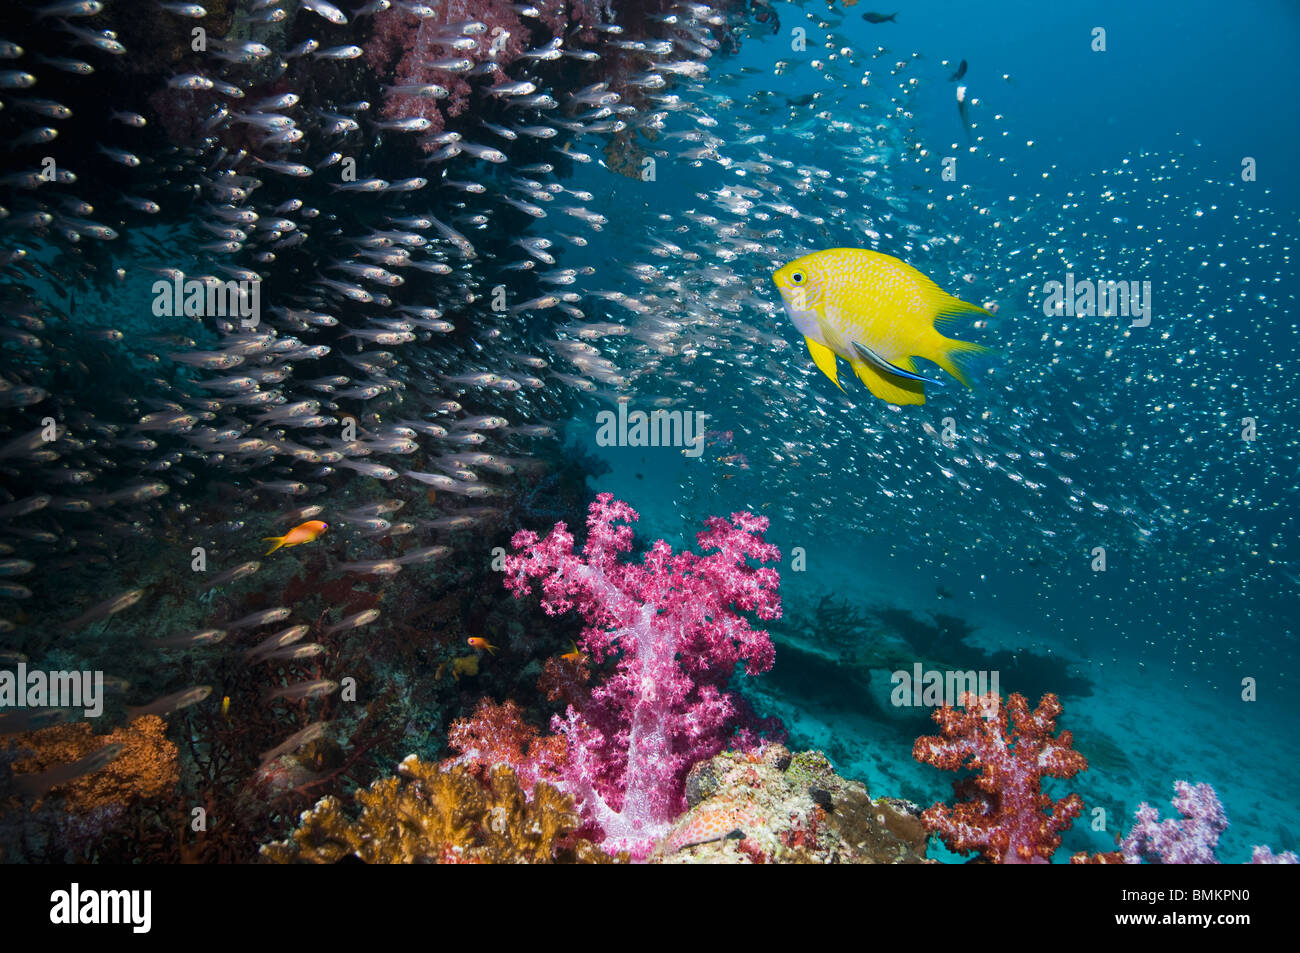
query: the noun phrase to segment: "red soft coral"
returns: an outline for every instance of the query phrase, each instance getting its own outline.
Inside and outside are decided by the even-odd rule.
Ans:
[[[538,679],[537,688],[552,702],[560,701],[580,709],[586,705],[590,698],[590,686],[591,672],[584,654],[570,654],[552,657],[545,662],[542,676]]]
[[[540,736],[538,729],[525,721],[517,704],[509,699],[500,705],[484,697],[470,718],[457,719],[448,730],[448,743],[461,754],[446,760],[445,766],[466,765],[477,773],[481,781],[487,782],[494,765],[508,765],[514,769],[522,788],[530,793],[539,780],[555,784],[561,777],[560,768],[565,758],[565,741],[559,736]]]
[[[954,851],[978,850],[989,861],[999,863],[1046,863],[1062,840],[1060,835],[1082,811],[1083,801],[1074,793],[1057,802],[1041,791],[1041,777],[1070,778],[1088,767],[1085,757],[1072,748],[1072,734],[1067,730],[1054,737],[1055,720],[1064,710],[1055,695],[1045,694],[1032,714],[1023,695],[1012,694],[1004,707],[995,693],[980,697],[967,693],[957,701],[962,711],[947,705],[933,713],[943,735],[918,737],[913,750],[914,759],[948,771],[967,767],[980,772],[976,777],[956,782],[953,789],[960,800],[953,808],[939,802],[924,812],[923,821]]]

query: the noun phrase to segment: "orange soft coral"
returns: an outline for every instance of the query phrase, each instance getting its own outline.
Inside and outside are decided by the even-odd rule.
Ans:
[[[166,739],[166,722],[158,716],[148,714],[106,735],[95,735],[87,722],[56,725],[12,737],[1,742],[7,748],[31,753],[18,758],[12,765],[16,776],[39,775],[80,760],[110,745],[121,745],[121,752],[104,767],[52,786],[40,796],[61,796],[69,809],[85,812],[109,805],[128,805],[140,800],[162,796],[172,791],[178,783],[177,747]]]

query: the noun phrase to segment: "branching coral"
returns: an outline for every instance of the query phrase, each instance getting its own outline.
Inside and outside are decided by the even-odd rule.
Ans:
[[[754,629],[738,610],[768,621],[780,617],[777,570],[748,565],[780,559],[777,548],[763,540],[767,519],[740,511],[728,520],[712,516],[696,539],[707,555],[674,551],[660,539],[637,565],[620,558],[632,548],[635,511],[605,492],[589,508],[587,541],[580,556],[574,552],[574,538],[560,522],[543,541],[527,530],[514,536],[515,554],[506,558],[506,586],[522,598],[539,580],[544,611],[554,616],[576,609],[587,621],[580,642],[594,661],[617,659],[613,675],[595,687],[580,711],[571,705],[552,725],[568,741],[563,784],[577,798],[584,815],[604,832],[606,846],[643,856],[684,807],[683,782],[691,767],[734,743],[743,748],[753,744],[758,730],[776,730],[779,725],[757,722],[726,686],[740,662],[750,675],[769,670],[774,658],[768,632]]]
[[[565,756],[565,741],[557,736],[541,737],[537,728],[527,723],[520,708],[512,700],[498,704],[484,698],[471,717],[454,721],[448,732],[448,743],[461,754],[448,761],[449,765],[462,764],[470,768],[482,779],[486,779],[493,765],[512,765],[526,790],[532,790],[538,781],[558,781]]]
[[[1174,782],[1176,794],[1172,804],[1180,816],[1178,820],[1168,819],[1160,821],[1158,810],[1143,801],[1136,811],[1136,822],[1121,844],[1124,862],[1132,864],[1145,862],[1156,864],[1219,864],[1216,854],[1219,839],[1230,823],[1214,788],[1207,783],[1193,784],[1180,780]],[[1296,864],[1297,856],[1289,851],[1277,856],[1266,846],[1255,846],[1250,863],[1265,864]]]
[[[959,770],[966,766],[979,772],[978,776],[956,782],[953,789],[960,800],[953,808],[939,802],[924,812],[923,821],[954,851],[978,850],[987,860],[997,863],[1047,863],[1061,840],[1061,835],[1081,812],[1084,804],[1076,793],[1056,802],[1041,790],[1041,777],[1069,778],[1088,768],[1086,759],[1072,748],[1073,740],[1069,730],[1054,736],[1055,720],[1064,711],[1055,695],[1046,694],[1032,713],[1024,696],[1012,693],[1004,707],[995,693],[979,697],[966,692],[958,701],[959,708],[945,706],[933,713],[942,735],[918,737],[913,750],[914,759],[945,770]]]
[[[6,739],[6,747],[31,753],[16,759],[13,765],[16,783],[28,777],[31,789],[62,797],[69,811],[87,813],[112,805],[121,807],[170,793],[178,784],[177,747],[166,739],[166,722],[158,716],[151,715],[138,718],[106,735],[95,735],[87,722],[55,725]],[[82,761],[110,746],[120,746],[121,751],[104,766],[59,783],[48,783],[59,778],[60,769]]]
[[[1125,861],[1134,864],[1142,862],[1180,864],[1209,864],[1218,863],[1215,853],[1220,836],[1230,824],[1213,788],[1207,784],[1192,785],[1184,781],[1176,781],[1173,805],[1180,816],[1179,820],[1159,821],[1159,811],[1144,801],[1136,811],[1136,823],[1121,844]]]
[[[290,840],[271,843],[260,849],[265,860],[277,863],[336,863],[351,856],[370,864],[610,862],[610,857],[591,843],[573,836],[579,822],[571,799],[549,784],[537,784],[528,798],[511,768],[496,765],[484,783],[467,767],[441,768],[409,756],[399,767],[400,776],[381,780],[355,794],[361,813],[354,821],[344,810],[340,800],[328,795],[303,815]]]
[[[538,681],[537,688],[552,702],[562,702],[580,709],[589,701],[591,673],[586,656],[580,653],[548,658],[544,664],[543,672]]]

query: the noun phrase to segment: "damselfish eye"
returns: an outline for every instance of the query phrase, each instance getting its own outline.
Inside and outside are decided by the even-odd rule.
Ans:
[[[801,283],[804,276],[800,273],[796,273],[791,276],[792,282],[796,284]]]

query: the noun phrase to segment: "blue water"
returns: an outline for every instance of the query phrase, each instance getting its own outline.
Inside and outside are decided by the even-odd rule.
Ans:
[[[711,412],[710,428],[736,431],[735,443],[696,462],[655,450],[596,448],[614,469],[594,484],[640,506],[642,534],[686,544],[706,514],[761,507],[783,552],[805,547],[809,571],[783,573],[784,598],[795,613],[829,594],[865,611],[888,606],[963,617],[985,649],[1025,649],[1062,659],[1088,686],[1080,696],[1058,687],[1080,750],[1121,752],[1056,791],[1078,790],[1103,819],[1086,812],[1059,852],[1108,849],[1144,799],[1169,814],[1173,779],[1211,782],[1232,820],[1219,856],[1239,863],[1256,843],[1295,845],[1297,614],[1296,410],[1294,298],[1297,186],[1286,170],[1297,146],[1295,45],[1300,14],[1288,4],[1100,4],[1085,12],[1026,3],[980,6],[933,3],[908,6],[895,25],[868,26],[849,11],[838,31],[866,50],[879,41],[890,64],[921,50],[919,91],[909,102],[919,144],[959,158],[960,190],[911,167],[894,176],[935,190],[940,226],[909,210],[929,232],[950,231],[965,247],[924,252],[896,237],[869,246],[904,257],[953,291],[956,274],[974,270],[985,298],[1004,302],[993,336],[1010,368],[996,371],[1007,392],[953,393],[897,415],[858,391],[841,411],[829,382],[815,373],[795,404],[764,390],[763,373],[729,367],[724,349],[689,405]],[[910,759],[915,722],[896,728],[865,700],[820,698],[815,686],[792,696],[788,686],[756,689],[763,706],[787,718],[795,744],[819,746],[872,790],[929,802],[950,795],[949,778]],[[1072,460],[1054,462],[1109,512],[997,478],[957,491],[934,472],[945,452],[917,433],[922,420],[936,427],[950,410],[961,422],[986,411],[1001,423],[982,434],[1015,454],[1070,449]],[[1078,319],[1061,347],[1044,344],[1041,282],[1064,277],[1063,263],[1079,274],[1152,281],[1157,318],[1127,339],[1113,321]],[[747,39],[735,62],[758,71],[727,94],[772,88],[791,98],[828,86],[786,41],[799,11],[779,4],[783,35]],[[709,169],[641,187],[622,185],[612,204],[630,241],[661,208],[699,204],[694,195],[728,179]],[[946,74],[964,57],[987,143],[967,153]],[[767,456],[782,439],[802,443],[817,468],[815,489]],[[788,240],[789,259],[822,246],[867,244],[851,229],[811,230]],[[815,135],[794,156],[851,178],[856,171]],[[791,344],[777,360],[809,364],[795,331],[780,314],[763,326]],[[880,99],[851,89],[830,91],[826,109]],[[1268,437],[1240,440],[1238,417],[1268,419]],[[773,630],[782,667],[782,639],[795,639],[790,612]],[[1107,571],[1093,572],[1089,552],[1109,542]],[[1093,26],[1107,28],[1107,52],[1088,48]],[[1241,182],[1242,157],[1257,160],[1259,181]],[[716,456],[747,453],[750,470],[727,467]],[[777,82],[768,74],[780,58],[796,64]],[[1254,700],[1242,700],[1247,678],[1258,686]]]

